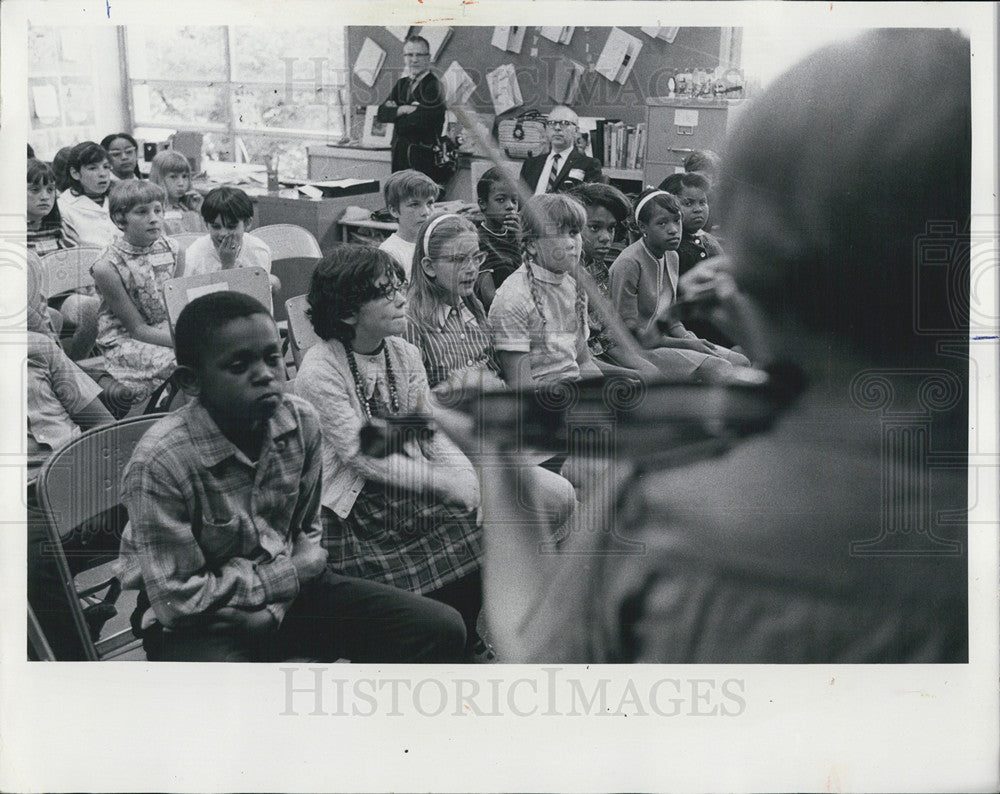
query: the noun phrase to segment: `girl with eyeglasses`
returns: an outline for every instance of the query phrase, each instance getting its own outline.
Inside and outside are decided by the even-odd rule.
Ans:
[[[388,253],[368,246],[342,245],[321,260],[313,274],[308,298],[310,321],[322,341],[307,351],[294,382],[294,390],[316,407],[323,427],[323,468],[322,513],[330,566],[339,573],[369,579],[427,596],[455,607],[462,615],[469,637],[467,650],[471,658],[477,639],[475,625],[481,606],[481,539],[474,515],[479,505],[479,484],[470,462],[444,434],[417,430],[401,432],[394,443],[381,450],[361,445],[362,428],[397,418],[429,414],[431,398],[420,350],[400,337],[406,332],[406,284],[401,266]]]
[[[490,337],[485,310],[474,292],[479,270],[487,255],[479,249],[479,238],[472,222],[455,214],[439,214],[424,223],[418,234],[413,263],[408,305],[406,338],[420,349],[430,387],[441,394],[463,389],[467,386],[500,388],[499,369]]]
[[[111,167],[113,181],[141,178],[141,173],[138,167],[138,144],[135,138],[127,133],[119,132],[107,136],[101,141],[101,145],[107,152]]]

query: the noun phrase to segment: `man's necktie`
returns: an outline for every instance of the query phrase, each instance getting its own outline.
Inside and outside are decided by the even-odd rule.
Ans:
[[[548,180],[547,192],[551,193],[555,192],[555,188],[558,180],[559,168],[559,161],[562,156],[558,153],[553,154],[551,169]]]

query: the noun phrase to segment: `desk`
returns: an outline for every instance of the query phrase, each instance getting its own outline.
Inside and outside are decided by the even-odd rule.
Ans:
[[[386,237],[398,230],[398,224],[394,222],[375,221],[369,218],[359,218],[345,219],[341,218],[338,222],[341,242],[349,242],[350,230],[369,230],[375,233],[382,232],[381,237]],[[458,200],[437,202],[434,209],[435,214],[440,211],[461,214],[473,222],[481,218],[478,206],[474,203]],[[373,237],[379,235],[373,233]]]
[[[375,179],[383,183],[391,175],[391,152],[387,149],[370,149],[358,147],[309,146],[307,150],[308,163],[307,172],[309,180],[320,180],[354,178]]]

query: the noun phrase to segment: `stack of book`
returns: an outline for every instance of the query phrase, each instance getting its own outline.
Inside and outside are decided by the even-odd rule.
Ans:
[[[642,168],[646,144],[646,122],[641,122],[634,126],[615,119],[602,119],[597,122],[592,139],[592,149],[594,156],[601,160],[604,167],[608,168],[633,170]]]

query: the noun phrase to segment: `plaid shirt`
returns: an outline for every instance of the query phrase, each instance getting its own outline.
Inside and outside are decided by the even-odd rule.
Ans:
[[[200,402],[193,402],[161,419],[144,436],[124,471],[122,496],[131,520],[122,538],[118,574],[125,588],[144,586],[159,621],[167,627],[195,624],[225,606],[253,610],[266,607],[279,623],[299,590],[299,582],[291,557],[293,546],[302,543],[321,544],[322,528],[319,512],[321,485],[321,430],[312,406],[288,394],[270,419],[258,462],[252,462],[223,435]]]

